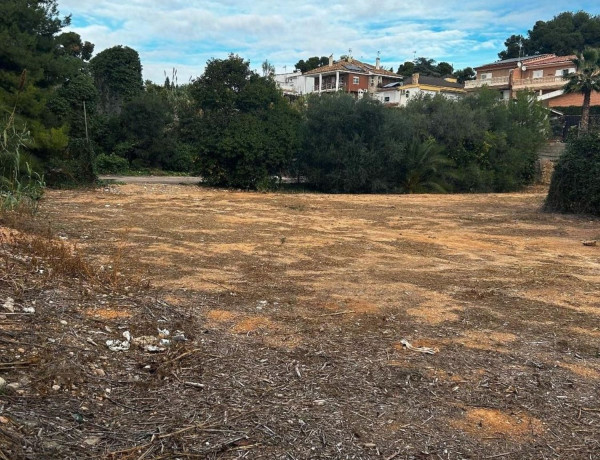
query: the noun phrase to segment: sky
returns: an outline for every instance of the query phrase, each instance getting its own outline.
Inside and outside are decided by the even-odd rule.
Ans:
[[[161,84],[176,67],[179,84],[201,75],[207,61],[213,58],[222,59],[233,53],[249,60],[252,68],[258,71],[265,59],[275,66],[277,73],[292,71],[298,60],[310,57],[349,54],[359,60],[374,64],[378,52],[383,66],[396,69],[402,63],[420,56],[451,63],[455,69],[473,67],[498,60],[497,53],[504,49],[503,42],[512,34],[526,34],[538,20],[550,20],[560,12],[582,10],[595,15],[600,14],[600,2],[596,0],[414,0],[410,1],[388,0],[369,1],[349,0],[298,0],[291,2],[260,0],[57,0],[61,16],[72,14],[72,23],[69,29],[79,33],[83,39],[95,43],[95,53],[116,45],[129,46],[140,53],[144,78]]]

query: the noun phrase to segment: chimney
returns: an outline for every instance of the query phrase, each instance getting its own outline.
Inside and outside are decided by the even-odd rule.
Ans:
[[[375,69],[376,68],[378,71],[381,68],[380,59],[379,55],[376,59]]]
[[[412,76],[412,84],[417,85],[419,84],[419,73],[413,73]]]
[[[333,64],[333,55],[332,53],[329,57],[329,66],[332,66]]]

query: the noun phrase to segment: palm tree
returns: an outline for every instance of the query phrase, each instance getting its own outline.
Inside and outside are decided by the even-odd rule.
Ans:
[[[447,156],[443,154],[443,148],[432,140],[428,140],[422,142],[415,140],[407,147],[402,159],[403,167],[403,176],[399,182],[400,191],[407,193],[426,193],[430,192],[447,193],[451,187],[448,179],[456,177],[455,173],[453,170],[454,163]]]
[[[569,76],[569,80],[564,87],[564,93],[578,93],[583,94],[582,115],[580,128],[581,132],[587,132],[589,125],[591,94],[593,91],[600,92],[600,50],[590,48],[581,53],[574,61],[576,68],[576,73]]]

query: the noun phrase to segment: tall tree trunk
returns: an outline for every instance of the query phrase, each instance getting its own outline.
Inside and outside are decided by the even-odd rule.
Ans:
[[[582,114],[580,126],[580,131],[584,133],[588,132],[589,125],[590,109],[591,95],[591,91],[586,91],[584,94],[582,109]]]

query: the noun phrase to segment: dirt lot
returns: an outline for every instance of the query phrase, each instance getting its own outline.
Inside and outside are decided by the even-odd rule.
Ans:
[[[368,196],[242,193],[179,185],[135,184],[80,191],[50,191],[41,212],[61,240],[82,250],[115,283],[101,284],[56,274],[53,279],[18,262],[18,250],[5,238],[6,273],[0,281],[0,304],[10,295],[18,308],[35,302],[36,314],[0,318],[1,377],[21,383],[18,390],[0,396],[0,458],[244,458],[319,459],[600,458],[600,246],[583,246],[582,241],[600,239],[600,221],[540,212],[544,190],[520,194],[480,195]],[[130,351],[110,352],[104,343],[129,331],[133,337],[157,335],[157,328],[182,331],[187,340],[173,341],[164,352],[150,353],[132,345]],[[413,347],[428,347],[434,355],[403,345],[403,339]],[[152,287],[139,289],[148,279]]]

